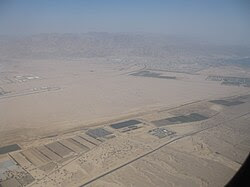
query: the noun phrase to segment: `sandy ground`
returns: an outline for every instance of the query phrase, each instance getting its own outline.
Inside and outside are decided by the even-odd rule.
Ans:
[[[2,82],[1,87],[6,91],[11,91],[10,97],[0,99],[0,122],[1,144],[6,144],[12,141],[10,136],[15,134],[16,140],[28,137],[48,134],[90,124],[123,116],[152,110],[161,107],[171,107],[198,100],[214,98],[230,95],[234,95],[248,91],[248,89],[242,87],[222,86],[218,82],[205,81],[205,75],[199,75],[193,76],[182,74],[174,74],[178,80],[173,80],[153,78],[130,76],[129,74],[140,70],[143,66],[129,65],[116,65],[109,63],[102,59],[84,59],[76,61],[57,61],[59,60],[29,61],[29,60],[10,65],[4,69],[1,74],[2,80],[7,77],[15,82],[11,83]],[[39,76],[39,79],[22,82],[16,82],[14,76],[28,75]],[[45,87],[55,87],[59,89],[30,94],[30,93]],[[9,135],[9,137],[3,139],[3,134]],[[173,73],[165,73],[168,75],[173,75]]]
[[[225,185],[240,167],[249,153],[250,146],[249,142],[249,123],[250,115],[248,111],[250,100],[249,98],[245,103],[238,106],[225,107],[221,107],[219,111],[217,106],[206,101],[191,104],[173,109],[160,111],[145,115],[141,115],[138,119],[148,121],[142,128],[125,133],[112,129],[107,125],[103,127],[114,133],[116,137],[105,141],[100,145],[85,153],[77,156],[63,166],[56,169],[47,175],[43,174],[40,178],[32,169],[32,173],[39,179],[29,186],[78,186],[82,185],[87,186],[221,186]],[[160,118],[159,112],[163,116],[172,113],[196,110],[204,110],[206,105],[208,111],[213,111],[217,114],[212,116],[207,120],[201,122],[187,123],[167,126],[166,128],[177,133],[173,136],[159,139],[147,133],[151,129],[156,128],[150,122],[148,116],[153,116]]]
[[[29,61],[8,65],[0,75],[1,81],[1,87],[6,93],[0,97],[0,145],[6,145],[10,143],[18,143],[23,149],[9,154],[0,155],[0,164],[9,160],[16,160],[21,167],[31,176],[27,186],[158,186],[224,186],[241,166],[250,151],[249,126],[250,117],[249,110],[250,103],[249,88],[234,86],[222,86],[219,82],[207,81],[206,76],[217,72],[210,69],[194,74],[163,72],[164,76],[176,76],[177,80],[135,76],[129,74],[147,69],[147,66],[130,64],[126,65],[109,63],[101,59],[84,59],[76,61]],[[154,121],[175,116],[192,114],[190,113],[198,113],[207,117],[206,120],[163,126],[169,131],[175,133],[162,138],[158,138],[148,133],[156,128]],[[109,124],[131,119],[142,121],[140,128],[125,132],[111,128]],[[111,137],[94,139],[86,134],[87,130],[97,128],[102,128],[112,133]],[[239,100],[243,102],[234,106],[225,106],[208,101],[221,98]],[[15,172],[14,176],[16,180],[6,180],[2,183],[20,184],[20,180]],[[25,74],[37,78],[20,81]],[[234,75],[239,74],[240,69],[229,74]],[[77,144],[74,140],[81,140],[82,145]],[[217,73],[221,75],[223,70],[218,69]],[[246,97],[237,98],[242,95]]]

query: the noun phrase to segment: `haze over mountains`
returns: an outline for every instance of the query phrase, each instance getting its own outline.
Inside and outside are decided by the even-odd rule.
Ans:
[[[96,33],[74,34],[55,34],[43,34],[23,36],[0,36],[0,49],[1,57],[26,57],[24,58],[33,57],[45,58],[48,57],[94,57],[117,56],[122,55],[144,57],[160,57],[165,58],[169,55],[204,55],[211,56],[211,54],[216,55],[229,55],[233,56],[240,55],[248,55],[250,51],[249,46],[229,45],[215,44],[198,40],[193,38],[173,36],[152,34],[144,34],[140,33],[136,34],[126,33]]]
[[[115,63],[128,63],[147,64],[148,67],[152,67],[164,68],[170,70],[179,71],[194,72],[208,67],[222,65],[244,66],[249,66],[249,61],[250,47],[242,45],[234,45],[216,44],[212,42],[204,42],[194,38],[166,35],[138,33],[116,33],[94,32],[89,33],[75,34],[58,34],[60,33],[19,36],[0,36],[0,62],[2,65],[12,61],[17,61],[21,59],[70,59],[93,58],[112,58],[106,60]]]

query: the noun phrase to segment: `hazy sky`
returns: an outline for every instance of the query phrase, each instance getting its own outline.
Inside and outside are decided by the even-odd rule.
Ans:
[[[27,34],[59,32],[62,33],[76,33],[96,31],[99,32],[138,32],[161,33],[202,37],[213,40],[219,40],[231,42],[241,42],[250,44],[250,0],[155,0],[77,0],[0,0],[0,34]]]

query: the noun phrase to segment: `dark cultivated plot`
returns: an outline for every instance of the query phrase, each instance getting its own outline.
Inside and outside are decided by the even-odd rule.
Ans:
[[[18,182],[21,184],[23,185],[21,186],[25,186],[29,184],[35,180],[29,173],[26,173],[26,174],[22,176],[19,178],[17,178]]]
[[[3,146],[5,147],[0,147],[0,154],[3,154],[18,150],[22,149],[16,144],[11,144],[13,145]]]
[[[112,133],[102,128],[98,128],[94,129],[91,129],[86,132],[86,134],[92,137],[96,138],[100,137],[104,137],[108,135],[112,134]]]
[[[244,96],[239,96],[236,98],[234,99],[238,99],[240,100],[243,99],[241,100],[249,99],[250,97],[250,95],[242,95]]]
[[[221,81],[221,84],[225,85],[240,86],[250,87],[250,78],[244,77],[237,77],[221,76],[209,76],[208,75],[207,80],[216,81]]]
[[[176,77],[172,76],[164,76],[160,74],[162,73],[158,73],[147,71],[142,71],[138,72],[130,74],[130,75],[137,76],[150,77],[155,78],[170,79],[176,79]]]
[[[157,129],[153,129],[148,132],[150,134],[159,138],[163,138],[169,136],[170,136],[176,133],[176,132],[171,131],[163,128],[155,128]]]
[[[220,84],[225,85],[238,86],[242,85],[240,84],[242,83],[236,82],[224,81]]]
[[[208,119],[208,117],[201,115],[197,113],[191,113],[191,114],[184,116],[184,115],[168,118],[163,119],[154,121],[152,121],[152,123],[159,127],[162,126],[176,124],[186,123],[191,122],[200,121]]]
[[[210,102],[217,104],[223,105],[226,106],[233,106],[245,103],[243,101],[235,100],[231,101],[225,100],[211,100]]]
[[[0,162],[0,169],[5,168],[7,168],[15,166],[17,164],[13,161],[11,160],[8,160]],[[0,177],[0,179],[1,179],[1,178]]]
[[[142,123],[141,122],[137,120],[130,120],[122,122],[121,122],[109,125],[113,128],[116,129],[118,129],[131,126],[138,124]]]
[[[68,155],[72,152],[70,149],[58,142],[55,142],[45,145],[46,147],[56,154],[63,158]]]

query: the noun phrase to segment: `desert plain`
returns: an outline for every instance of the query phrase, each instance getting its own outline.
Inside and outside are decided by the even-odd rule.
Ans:
[[[190,42],[183,44],[178,40],[173,41],[163,37],[162,42],[169,44],[163,47],[157,37],[140,35],[89,33],[79,37],[80,42],[71,35],[61,35],[51,34],[11,40],[1,37],[0,86],[0,186],[224,186],[234,175],[244,162],[250,151],[250,71],[249,65],[237,63],[237,60],[241,62],[249,61],[248,52],[239,52],[240,49],[228,48],[221,46],[212,51],[209,45],[202,48]],[[141,45],[133,46],[134,39]]]

